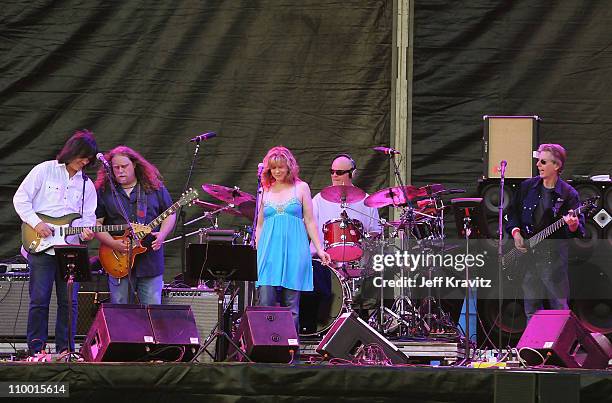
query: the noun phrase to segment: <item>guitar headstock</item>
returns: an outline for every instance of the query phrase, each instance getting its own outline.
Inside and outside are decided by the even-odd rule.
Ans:
[[[181,205],[181,206],[189,204],[194,200],[198,198],[198,191],[192,188],[189,188],[187,191],[182,194],[180,199],[177,202],[177,204]]]

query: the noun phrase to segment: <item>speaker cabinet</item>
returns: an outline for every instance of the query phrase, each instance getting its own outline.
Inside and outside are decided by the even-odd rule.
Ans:
[[[526,178],[534,176],[536,171],[532,153],[537,149],[539,136],[538,131],[540,118],[536,116],[492,116],[484,115],[483,155],[484,167],[484,178],[497,178],[501,177],[498,167],[503,159],[507,161],[506,178]]]
[[[199,346],[199,335],[189,306],[136,305],[102,304],[87,335],[86,339],[81,348],[81,353],[86,361],[103,362],[117,362],[158,360],[187,361],[193,357]]]
[[[291,351],[297,352],[299,348],[298,336],[291,312],[288,307],[247,307],[243,315],[235,338],[236,344],[242,346],[244,352],[255,362],[268,362],[289,363],[292,357]],[[230,358],[238,355],[230,350],[229,354]]]
[[[144,305],[102,304],[89,331],[80,351],[86,361],[95,362],[114,362],[137,361],[146,358],[154,344],[154,337],[151,323]]]
[[[526,327],[527,323],[522,299],[503,299],[501,306],[501,314],[499,314],[499,303],[497,299],[479,299],[477,303],[478,313],[479,317],[482,322],[482,326],[478,326],[477,331],[477,341],[479,348],[488,347],[499,347],[516,346]],[[500,338],[500,334],[502,346],[498,346]],[[520,283],[516,286],[520,287]]]
[[[532,365],[542,364],[541,358],[531,350],[537,350],[545,359],[546,364],[574,368],[602,369],[607,367],[611,357],[594,338],[580,323],[570,310],[541,310],[536,312],[530,321],[517,346],[523,359]]]
[[[191,307],[187,305],[148,305],[147,309],[150,320],[155,342],[155,350],[154,357],[160,359],[167,361],[190,361],[195,355],[199,349],[200,343],[200,338],[199,333]]]
[[[330,358],[339,358],[347,360],[354,360],[357,356],[361,348],[371,344],[375,344],[381,347],[388,359],[394,364],[404,364],[408,362],[408,357],[393,344],[371,327],[354,313],[344,313],[336,320],[328,332],[316,348],[317,353]]]

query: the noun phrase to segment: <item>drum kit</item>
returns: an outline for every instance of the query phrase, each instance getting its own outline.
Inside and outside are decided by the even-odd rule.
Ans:
[[[354,310],[353,298],[359,296],[365,284],[375,276],[384,274],[373,270],[372,259],[375,254],[407,250],[419,252],[423,250],[439,251],[444,245],[444,216],[445,206],[442,196],[451,193],[442,184],[432,184],[421,187],[411,186],[399,186],[382,189],[370,195],[356,186],[335,185],[322,189],[321,197],[329,202],[339,204],[341,213],[337,218],[323,224],[323,245],[333,261],[326,269],[330,271],[331,293],[323,309],[318,311],[315,327],[300,332],[301,336],[317,336],[325,333],[342,313]],[[438,322],[443,321],[443,312],[431,313],[436,298],[430,297],[423,303],[413,302],[409,291],[402,287],[391,308],[384,307],[381,287],[379,296],[374,297],[380,302],[369,319],[370,324],[384,334],[390,336],[426,336],[434,329],[441,329]],[[254,196],[238,188],[205,183],[201,189],[222,203],[216,203],[197,200],[193,203],[203,209],[203,215],[184,224],[191,224],[202,219],[210,219],[211,226],[189,233],[184,236],[199,235],[201,244],[211,235],[228,236],[225,230],[218,230],[218,217],[222,214],[248,219],[252,223],[255,217],[256,201]],[[379,220],[379,232],[367,233],[361,220],[349,217],[350,204],[363,201],[366,207],[378,208],[391,207],[399,211],[399,219],[393,221]],[[237,230],[232,230],[230,237],[233,244],[252,244],[252,225],[246,225]]]
[[[432,184],[421,187],[411,186],[399,186],[382,189],[368,196],[362,189],[354,186],[328,186],[321,191],[322,198],[330,202],[339,204],[341,213],[338,217],[323,224],[323,246],[333,259],[329,267],[331,273],[331,297],[323,309],[319,308],[316,328],[302,329],[301,336],[312,336],[324,334],[342,313],[356,309],[358,304],[353,304],[354,300],[367,298],[364,294],[368,283],[372,283],[373,277],[387,275],[373,270],[372,259],[374,255],[409,250],[414,254],[424,251],[439,252],[444,250],[444,212],[446,207],[442,195],[458,192],[446,189],[442,184]],[[384,334],[390,336],[429,336],[432,332],[443,333],[457,333],[448,315],[443,312],[435,296],[429,295],[420,301],[414,301],[409,290],[401,286],[391,308],[385,306],[382,286],[372,293],[381,293],[373,297],[379,302],[375,312],[368,316],[370,324]],[[349,204],[361,201],[368,207],[377,208],[391,207],[399,210],[398,220],[388,222],[379,218],[380,233],[367,233],[361,221],[350,217],[347,212],[352,210]],[[399,274],[404,277],[403,273],[390,273],[390,277]]]

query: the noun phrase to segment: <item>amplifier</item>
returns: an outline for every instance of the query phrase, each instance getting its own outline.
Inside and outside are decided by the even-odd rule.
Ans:
[[[200,336],[203,342],[210,335],[217,322],[217,294],[212,291],[193,289],[169,288],[165,288],[162,293],[162,305],[189,305],[191,307]]]
[[[29,306],[29,278],[28,274],[16,275],[5,274],[0,276],[0,319],[0,337],[12,339],[26,339],[27,333],[27,322]],[[74,337],[84,337],[89,329],[99,306],[103,302],[108,302],[109,296],[108,292],[79,291],[78,296],[78,304],[77,331]],[[57,314],[57,303],[55,287],[53,287],[49,310],[48,335],[51,340],[55,335],[55,325]]]
[[[0,319],[0,337],[14,339],[26,339],[27,322],[29,307],[29,275],[24,275],[16,276],[7,274],[0,276]],[[55,325],[57,314],[57,306],[55,288],[53,288],[49,310],[49,337],[55,337]]]

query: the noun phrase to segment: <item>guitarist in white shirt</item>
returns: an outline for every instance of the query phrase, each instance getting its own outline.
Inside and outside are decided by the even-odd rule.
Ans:
[[[97,146],[93,133],[87,130],[76,131],[65,144],[56,159],[43,162],[34,167],[22,182],[13,198],[14,207],[23,222],[31,226],[39,237],[46,238],[52,235],[52,228],[36,214],[43,214],[50,217],[59,217],[72,213],[79,213],[81,217],[72,223],[84,226],[95,226],[96,193],[93,183],[81,171],[95,162]],[[61,278],[53,247],[41,253],[27,255],[30,270],[29,289],[30,300],[27,329],[27,341],[30,354],[35,354],[44,349],[48,336],[48,325],[49,307],[53,284],[55,281],[58,308],[55,337],[57,353],[68,349],[68,312],[67,283]],[[72,334],[76,333],[78,283],[75,282],[72,303]],[[93,239],[93,232],[85,227],[80,235],[81,240],[86,241]],[[79,244],[78,234],[67,238],[67,243]],[[74,351],[73,344],[70,350]]]
[[[544,301],[546,301],[549,309],[568,309],[569,286],[568,273],[568,251],[567,238],[584,235],[584,217],[581,213],[577,218],[573,211],[578,208],[580,202],[577,191],[560,177],[566,161],[566,151],[560,144],[541,144],[538,149],[538,159],[536,163],[539,172],[538,176],[523,181],[510,206],[508,223],[506,229],[513,237],[516,248],[526,253],[524,234],[533,235],[536,227],[562,217],[566,225],[536,247],[526,265],[522,285],[525,311],[528,321],[536,311],[545,308]]]

